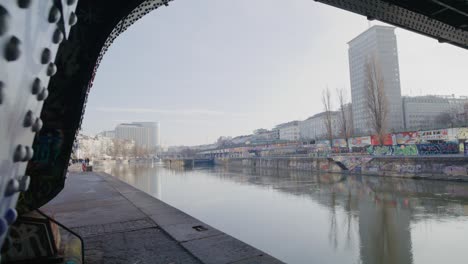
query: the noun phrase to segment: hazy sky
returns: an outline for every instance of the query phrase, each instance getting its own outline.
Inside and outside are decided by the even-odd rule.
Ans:
[[[88,101],[83,128],[84,133],[91,134],[112,129],[119,123],[134,121],[159,121],[161,125],[161,142],[165,145],[187,145],[211,143],[221,136],[233,136],[251,133],[255,128],[270,128],[282,122],[306,118],[322,110],[321,91],[327,86],[333,89],[344,88],[350,93],[347,42],[369,27],[365,17],[309,0],[292,0],[288,1],[270,0],[201,0],[195,1],[177,0],[170,3],[169,7],[162,7],[142,18],[116,39],[103,59],[96,76]],[[436,40],[403,30],[396,29],[400,66],[401,87],[403,95],[445,94],[468,95],[468,51],[446,44],[439,44]]]

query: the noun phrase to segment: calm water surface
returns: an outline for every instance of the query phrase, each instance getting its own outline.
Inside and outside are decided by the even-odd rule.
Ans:
[[[367,264],[386,263],[416,263],[420,264],[435,263],[468,263],[468,184],[400,179],[389,179],[380,177],[344,176],[333,174],[317,174],[302,172],[242,169],[210,168],[198,168],[191,170],[177,170],[165,168],[162,164],[103,164],[100,169],[209,224],[288,263],[363,263]]]

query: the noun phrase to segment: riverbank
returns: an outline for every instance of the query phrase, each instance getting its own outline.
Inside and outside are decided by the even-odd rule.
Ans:
[[[48,214],[80,235],[84,239],[85,257],[86,263],[232,263],[282,263],[282,262],[257,249],[238,240],[133,187],[108,174],[100,172],[72,172],[68,174],[65,188],[61,193],[41,209]]]
[[[394,177],[403,177],[407,178],[458,181],[468,181],[468,157],[457,156],[443,157],[444,156],[426,157],[386,157],[364,156],[355,156],[345,155],[347,156],[317,157],[319,158],[305,157],[260,157],[238,158],[221,158],[215,160],[215,164],[225,166],[254,168],[282,170],[294,170],[327,172],[340,173],[348,173],[364,175]]]

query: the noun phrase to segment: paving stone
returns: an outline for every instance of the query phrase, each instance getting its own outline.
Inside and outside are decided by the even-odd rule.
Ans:
[[[85,259],[86,263],[121,264],[135,263],[142,264],[157,264],[161,263],[166,264],[173,263],[190,264],[201,263],[189,253],[181,248],[179,244],[174,241],[160,230],[156,228],[120,233],[111,233],[100,236],[91,237],[85,239]]]
[[[69,227],[78,227],[90,225],[113,223],[121,221],[125,222],[126,221],[134,220],[146,218],[146,215],[142,213],[139,209],[135,207],[127,200],[123,200],[107,204],[103,206],[85,207],[73,206],[74,210],[68,210],[64,212],[55,212],[54,209],[49,207],[46,211],[53,212],[53,216]]]
[[[149,211],[146,211],[147,208],[140,209],[144,212],[154,221],[160,226],[165,226],[179,224],[189,224],[193,223],[196,219],[185,213],[174,208],[168,207],[165,208],[157,211],[151,211],[151,213],[147,213]]]
[[[163,212],[166,212],[181,211],[155,198],[152,198],[156,200],[152,203],[135,205],[146,214],[151,215],[155,214],[159,214]]]
[[[118,195],[114,195],[99,199],[86,200],[74,201],[70,201],[58,203],[53,204],[53,206],[47,205],[42,209],[47,212],[52,214],[57,213],[61,213],[79,210],[84,210],[91,209],[96,207],[105,206],[111,205],[117,203],[124,203],[129,201],[125,197]]]
[[[120,222],[98,225],[93,225],[78,227],[73,228],[73,232],[74,231],[83,237],[87,237],[100,235],[108,233],[114,233],[121,232],[132,231],[149,228],[153,227],[157,227],[155,223],[149,219],[140,219],[136,220],[124,222]]]
[[[231,263],[237,261],[243,260],[266,254],[228,235],[224,234],[222,235],[214,236],[202,239],[189,241],[182,243],[182,246],[204,263],[209,264],[218,264]]]
[[[131,202],[138,208],[142,208],[150,206],[158,206],[158,209],[164,209],[161,207],[165,207],[170,206],[163,202],[148,194],[141,191],[136,191],[138,192],[132,192],[122,193],[123,196]]]
[[[194,221],[190,223],[178,224],[162,226],[165,232],[166,232],[174,239],[179,242],[184,242],[196,239],[200,239],[209,237],[223,234],[222,232],[208,225],[194,219]]]

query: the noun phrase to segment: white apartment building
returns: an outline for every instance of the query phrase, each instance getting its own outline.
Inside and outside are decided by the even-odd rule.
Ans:
[[[349,60],[353,114],[354,132],[368,134],[372,133],[371,128],[371,121],[367,105],[367,101],[366,97],[368,81],[366,70],[366,65],[368,61],[375,61],[376,67],[380,72],[383,77],[384,88],[389,108],[389,113],[387,122],[387,127],[389,131],[397,131],[403,129],[404,125],[403,120],[398,55],[396,36],[394,32],[394,27],[375,25],[348,42],[349,48],[348,50]]]
[[[415,97],[404,96],[402,99],[405,129],[410,130],[416,130],[437,128],[439,126],[437,117],[444,113],[448,114],[454,119],[465,113],[465,107],[468,103],[468,97],[461,97],[457,98],[453,95],[449,96],[441,96],[429,95],[427,96],[413,96]]]
[[[271,141],[278,140],[279,138],[279,130],[270,130],[262,129],[259,129],[255,130],[252,136],[252,141],[257,142],[267,141]]]
[[[115,132],[115,138],[120,139],[125,139],[134,141],[136,145],[143,147],[150,148],[154,148],[160,146],[160,127],[158,122],[134,122],[130,123],[126,123],[120,124],[116,127]]]
[[[281,124],[276,126],[274,130],[278,130],[279,132],[279,138],[280,140],[284,140],[295,141],[300,139],[299,122],[300,121],[292,121],[290,122]]]
[[[319,139],[327,137],[327,131],[325,123],[326,117],[326,112],[321,112],[299,123],[300,137],[302,139]],[[333,137],[339,137],[340,133],[340,112],[336,111],[331,111],[332,125]]]

